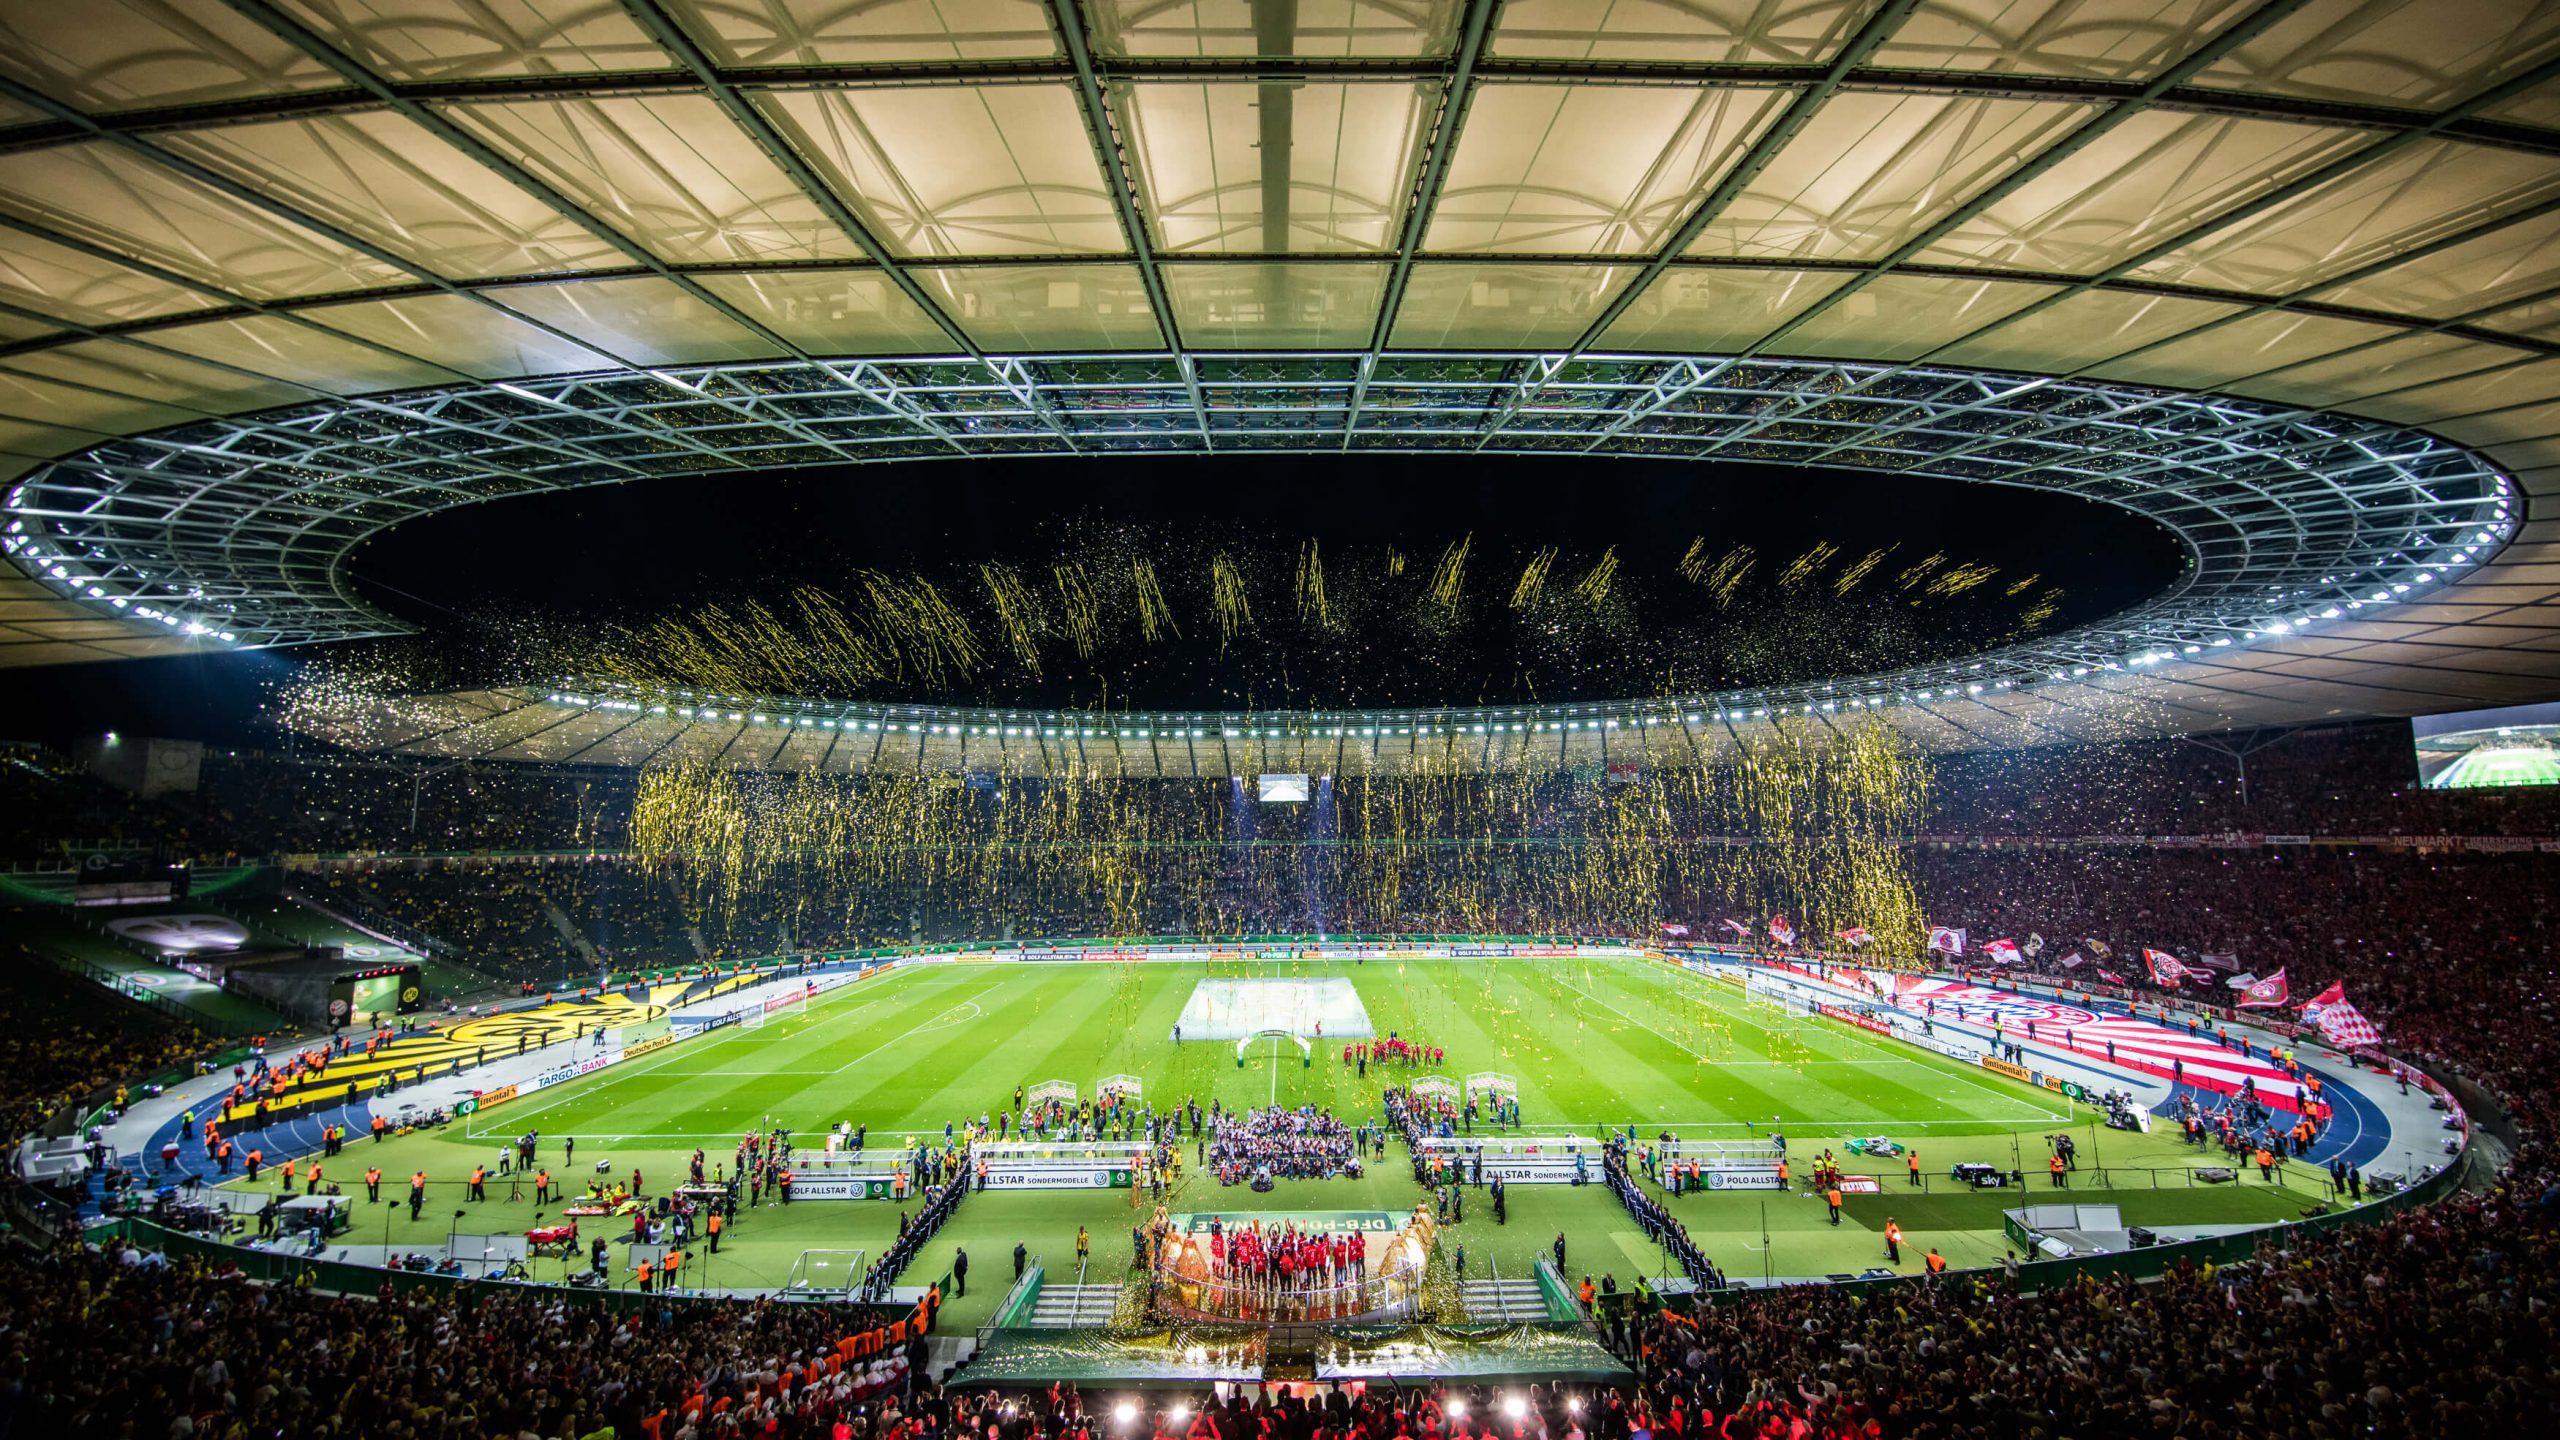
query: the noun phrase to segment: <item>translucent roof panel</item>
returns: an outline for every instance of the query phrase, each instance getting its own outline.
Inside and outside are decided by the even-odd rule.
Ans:
[[[2523,352],[2500,349],[2451,334],[2407,335],[2350,352],[2294,366],[2234,384],[2233,392],[2300,404],[2330,404],[2411,389],[2515,359]]]
[[[1546,349],[1570,344],[1580,336],[1635,272],[1630,266],[1544,265],[1487,262],[1422,264],[1413,268],[1393,325],[1391,344],[1418,349],[1521,348]]]
[[[2560,299],[2545,298],[2491,315],[2482,322],[2487,328],[2513,335],[2539,339],[2560,339]]]
[[[2100,366],[2095,373],[2109,378],[2207,389],[2323,356],[2388,335],[2386,327],[2324,317],[2275,312],[2246,318],[2133,358]]]
[[[817,356],[850,356],[877,354],[955,353],[961,348],[911,299],[884,274],[874,270],[797,270],[793,271],[708,274],[700,277],[701,284],[741,311]]]
[[[2367,402],[2359,410],[2400,423],[2426,423],[2449,414],[2465,414],[2512,406],[2541,404],[2560,398],[2560,361],[2545,358],[2493,372]]]
[[[2436,108],[2472,95],[2560,54],[2560,7],[2503,0],[2334,0],[2305,6],[2206,71],[2199,83],[2262,93],[2366,103],[2382,102]]]
[[[799,0],[692,0],[678,6],[688,31],[719,64],[742,67],[980,60],[1052,56],[1060,49],[1046,6],[1038,0],[882,0],[878,3],[812,5]]]
[[[334,338],[279,316],[254,316],[233,320],[203,322],[160,332],[153,341],[182,353],[217,361],[309,388],[349,395],[453,380],[453,373],[427,362],[404,360],[351,341]]]
[[[588,343],[622,361],[642,366],[768,356],[776,347],[670,281],[651,277],[636,278],[508,287],[487,292],[505,306]]]
[[[39,319],[8,312],[0,312],[0,343],[12,343],[40,337],[51,337],[61,334],[59,327]],[[0,296],[5,296],[5,292],[0,290]]]
[[[1510,0],[1499,12],[1490,42],[1491,52],[1501,57],[1700,63],[1808,64],[1828,59],[1873,9],[1861,0],[1815,0],[1781,5],[1762,0]]]
[[[1724,352],[1745,348],[1848,282],[1853,276],[1844,271],[1806,271],[1764,267],[1716,267],[1681,266],[1660,274],[1599,339],[1603,349],[1637,352]]]
[[[998,354],[1134,349],[1161,345],[1163,338],[1152,315],[1143,283],[1134,265],[1087,265],[991,266],[916,270],[915,276],[982,348]]]
[[[1454,48],[1462,6],[1458,0],[1301,0],[1297,5],[1260,5],[1244,0],[1089,0],[1084,4],[1093,52],[1105,56],[1228,56],[1421,57],[1446,55]]]
[[[1928,263],[1974,263],[2054,273],[2089,274],[2105,269],[2193,226],[2199,217],[2224,211],[2270,185],[2281,184],[2371,141],[2360,133],[2249,119],[2149,111],[2115,126],[2071,157],[1968,220],[1918,257]]]
[[[398,270],[102,141],[0,155],[0,208],[64,233],[230,290],[264,299],[345,290],[406,279]]]
[[[96,3],[44,3],[40,0],[0,10],[0,72],[69,105],[94,112],[149,106],[197,104],[284,93],[341,84],[322,64],[218,0],[100,0]]]
[[[2487,310],[2549,289],[2560,270],[2560,215],[2546,215],[2493,230],[2487,234],[2321,294],[2322,301],[2442,318]]]
[[[456,106],[453,117],[516,156],[533,173],[661,258],[685,262],[725,262],[846,258],[860,254],[853,240],[824,215],[815,201],[706,95],[663,96]]]
[[[2163,341],[2229,315],[2242,307],[2232,304],[2109,290],[2092,290],[2073,295],[2031,315],[2022,316],[1948,351],[1941,359],[1949,363],[2022,371],[2065,373]]]
[[[186,409],[207,414],[235,413],[287,404],[311,398],[309,389],[272,380],[255,379],[223,366],[196,361],[121,340],[93,340],[14,358],[8,363],[22,371],[131,394],[160,396]]]
[[[76,427],[101,437],[125,431],[163,427],[182,423],[197,417],[158,401],[64,385],[23,375],[0,365],[0,415],[41,417],[51,425]]]
[[[1289,264],[1211,263],[1169,265],[1164,273],[1177,324],[1186,346],[1207,349],[1340,349],[1365,347],[1371,338],[1388,271],[1384,264]]]
[[[897,254],[920,257],[1122,252],[1126,246],[1078,101],[1063,84],[778,91],[758,98],[800,152],[879,240]]]
[[[1709,224],[1688,253],[1695,256],[1872,259],[1954,207],[2091,113],[2086,105],[1861,93],[1835,95],[1722,215]]]
[[[290,202],[297,208],[445,275],[470,278],[626,264],[611,244],[398,114],[377,112],[213,128],[166,137],[167,147]]]
[[[1397,243],[1422,137],[1438,102],[1439,86],[1380,84],[1150,84],[1114,87],[1157,245],[1169,252],[1307,253],[1386,250]],[[1285,156],[1286,175],[1265,176],[1265,165]]]
[[[303,313],[320,323],[467,374],[491,379],[610,368],[611,358],[462,296],[438,294],[394,300],[374,301],[316,308]]]
[[[675,63],[619,5],[589,0],[477,0],[462,6],[448,0],[277,0],[278,5],[376,73],[393,80],[426,81],[504,76],[672,69]]]
[[[1774,352],[1895,360],[1916,359],[2056,292],[2057,286],[1922,276],[1888,275],[1810,316],[1796,329],[1771,344]]]
[[[1438,253],[1500,252],[1566,254],[1629,253],[1657,248],[1786,103],[1787,92],[1743,89],[1496,84],[1480,87],[1470,107],[1424,245]]]
[[[150,276],[114,262],[13,229],[0,226],[0,299],[34,310],[89,324],[110,324],[208,308],[217,303],[200,291]]]
[[[1878,48],[1872,63],[1881,67],[1938,69],[2122,80],[2147,80],[2195,50],[2253,6],[2248,0],[1977,0],[1925,0]]]
[[[2311,286],[2324,276],[2351,270],[2560,193],[2560,173],[2543,158],[2515,151],[2424,140],[2258,215],[2220,229],[2135,273],[2141,277],[2223,288],[2284,293]]]

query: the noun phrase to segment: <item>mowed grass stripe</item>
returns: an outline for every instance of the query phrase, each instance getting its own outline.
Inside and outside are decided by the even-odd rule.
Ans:
[[[1846,1053],[1860,1084],[1895,1107],[1918,1105],[1921,1111],[1898,1109],[1879,1117],[1886,1120],[1929,1120],[1935,1114],[1987,1122],[2023,1123],[2067,1118],[2056,1108],[1991,1077],[1973,1066],[1862,1032],[1855,1027],[1822,1019],[1796,1019],[1795,1037],[1801,1043]],[[1706,997],[1707,1003],[1724,1011],[1736,1026],[1750,1026],[1773,1047],[1786,1043],[1767,1025],[1774,1012],[1704,978],[1654,965],[1639,973],[1652,985],[1681,985]]]

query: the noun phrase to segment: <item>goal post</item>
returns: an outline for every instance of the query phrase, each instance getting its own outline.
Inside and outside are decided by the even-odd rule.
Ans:
[[[782,1290],[786,1298],[811,1299],[831,1299],[850,1298],[861,1288],[867,1251],[860,1249],[809,1249],[802,1252],[792,1264]]]
[[[1816,1013],[1816,1001],[1794,989],[1781,985],[1754,971],[1745,975],[1745,994],[1748,1002],[1776,1010],[1787,1016],[1806,1019]]]

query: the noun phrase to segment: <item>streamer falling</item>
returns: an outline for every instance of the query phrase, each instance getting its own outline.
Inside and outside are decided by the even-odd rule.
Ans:
[[[1213,558],[1211,566],[1211,593],[1213,610],[1220,633],[1222,650],[1242,631],[1251,627],[1252,619],[1249,596],[1242,573],[1228,555],[1221,553]]]
[[[1151,561],[1140,559],[1131,563],[1141,637],[1152,644],[1167,635],[1178,637],[1181,633],[1159,584]]]
[[[1295,590],[1298,617],[1302,624],[1322,628],[1332,623],[1326,595],[1323,566],[1318,543],[1311,538],[1302,545],[1297,568]]]
[[[1543,597],[1549,571],[1559,554],[1555,547],[1546,547],[1536,552],[1526,564],[1510,596],[1509,607],[1517,612],[1534,608]]]
[[[1575,593],[1587,603],[1597,605],[1605,601],[1620,565],[1615,547],[1611,546],[1576,585]]]
[[[792,935],[898,939],[924,915],[1002,915],[1051,934],[1230,933],[1287,929],[1631,933],[1662,919],[1784,913],[1815,934],[1861,924],[1877,937],[1868,955],[1918,962],[1923,933],[1905,856],[1925,820],[1929,765],[1894,729],[1872,720],[1837,729],[1794,727],[1715,747],[1659,749],[1634,774],[1584,764],[1491,773],[1421,756],[1398,774],[1337,774],[1317,807],[1257,805],[1228,780],[1127,778],[1066,763],[1078,749],[1007,744],[995,769],[974,773],[770,774],[691,762],[655,766],[640,774],[629,827],[633,846],[715,928],[779,925]]]
[[[1067,563],[1054,566],[1053,575],[1060,597],[1068,636],[1078,656],[1090,660],[1099,644],[1101,636],[1100,607],[1082,563]]]
[[[1473,538],[1471,533],[1445,548],[1432,573],[1427,594],[1430,602],[1447,616],[1456,617],[1463,602],[1465,569]]]
[[[1778,582],[1782,590],[1794,590],[1820,572],[1839,552],[1838,547],[1826,542],[1819,542],[1795,559],[1782,571]]]

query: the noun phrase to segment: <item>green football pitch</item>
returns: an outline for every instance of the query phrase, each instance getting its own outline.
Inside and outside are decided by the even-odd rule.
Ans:
[[[2455,789],[2560,784],[2560,752],[2544,746],[2521,745],[2503,747],[2483,746],[2469,751],[2446,768],[2435,780],[2435,788]]]
[[[1340,1038],[1318,1042],[1311,1064],[1285,1041],[1212,1041],[1169,1038],[1202,981],[1338,976],[1351,982],[1373,1030],[1444,1048],[1450,1078],[1490,1069],[1515,1077],[1527,1133],[1595,1135],[1604,1127],[1734,1141],[1780,1129],[1798,1162],[1854,1137],[1885,1136],[1919,1150],[1927,1183],[1913,1188],[1899,1159],[1847,1168],[1879,1176],[1883,1193],[1851,1196],[1840,1227],[1805,1193],[1714,1193],[1670,1201],[1711,1257],[1735,1275],[1823,1275],[1884,1264],[1881,1229],[1890,1216],[1906,1231],[1905,1270],[1935,1243],[1955,1265],[1997,1262],[2002,1208],[2052,1196],[2042,1172],[2048,1134],[2069,1128],[2081,1146],[2080,1198],[2120,1203],[2129,1222],[2158,1228],[2285,1218],[2311,1202],[2314,1183],[2197,1187],[2194,1153],[2158,1136],[2099,1131],[2063,1097],[1827,1020],[1786,1016],[1725,985],[1646,959],[1388,959],[1311,962],[956,964],[913,966],[827,994],[756,1029],[726,1029],[434,1130],[351,1148],[327,1176],[343,1185],[377,1162],[387,1176],[384,1206],[360,1205],[351,1242],[435,1245],[451,1230],[501,1233],[532,1225],[535,1209],[493,1176],[487,1203],[461,1201],[460,1177],[530,1129],[559,1177],[581,1183],[603,1159],[620,1176],[641,1168],[653,1193],[676,1180],[695,1146],[725,1162],[743,1133],[783,1125],[813,1138],[840,1120],[867,1126],[875,1148],[1004,1109],[1016,1086],[1063,1078],[1089,1097],[1102,1076],[1138,1075],[1152,1104],[1319,1105],[1352,1122],[1381,1116],[1380,1089],[1414,1072],[1373,1065],[1365,1079],[1342,1063]],[[1005,1287],[1017,1242],[1048,1263],[1052,1280],[1073,1279],[1076,1228],[1093,1235],[1092,1282],[1125,1275],[1137,1210],[1131,1191],[1045,1191],[974,1194],[907,1273],[910,1283],[947,1274],[955,1247],[970,1251],[975,1283],[953,1318],[976,1324]],[[1666,1260],[1601,1186],[1512,1186],[1509,1224],[1496,1226],[1480,1194],[1442,1248],[1448,1263],[1466,1246],[1470,1277],[1520,1274],[1563,1233],[1571,1272],[1661,1275]],[[721,1288],[781,1284],[805,1250],[883,1250],[897,1230],[895,1203],[770,1201],[742,1215],[696,1282]],[[1173,1209],[1401,1211],[1424,1197],[1394,1143],[1388,1161],[1361,1178],[1287,1182],[1263,1196],[1187,1169]],[[2023,1168],[2036,1183],[2030,1191],[1974,1191],[1949,1182],[1947,1168],[1967,1159]],[[407,1219],[406,1175],[428,1172],[431,1199],[420,1222]],[[575,1174],[558,1163],[562,1138],[577,1138]],[[2093,1191],[2101,1164],[2114,1188]]]

